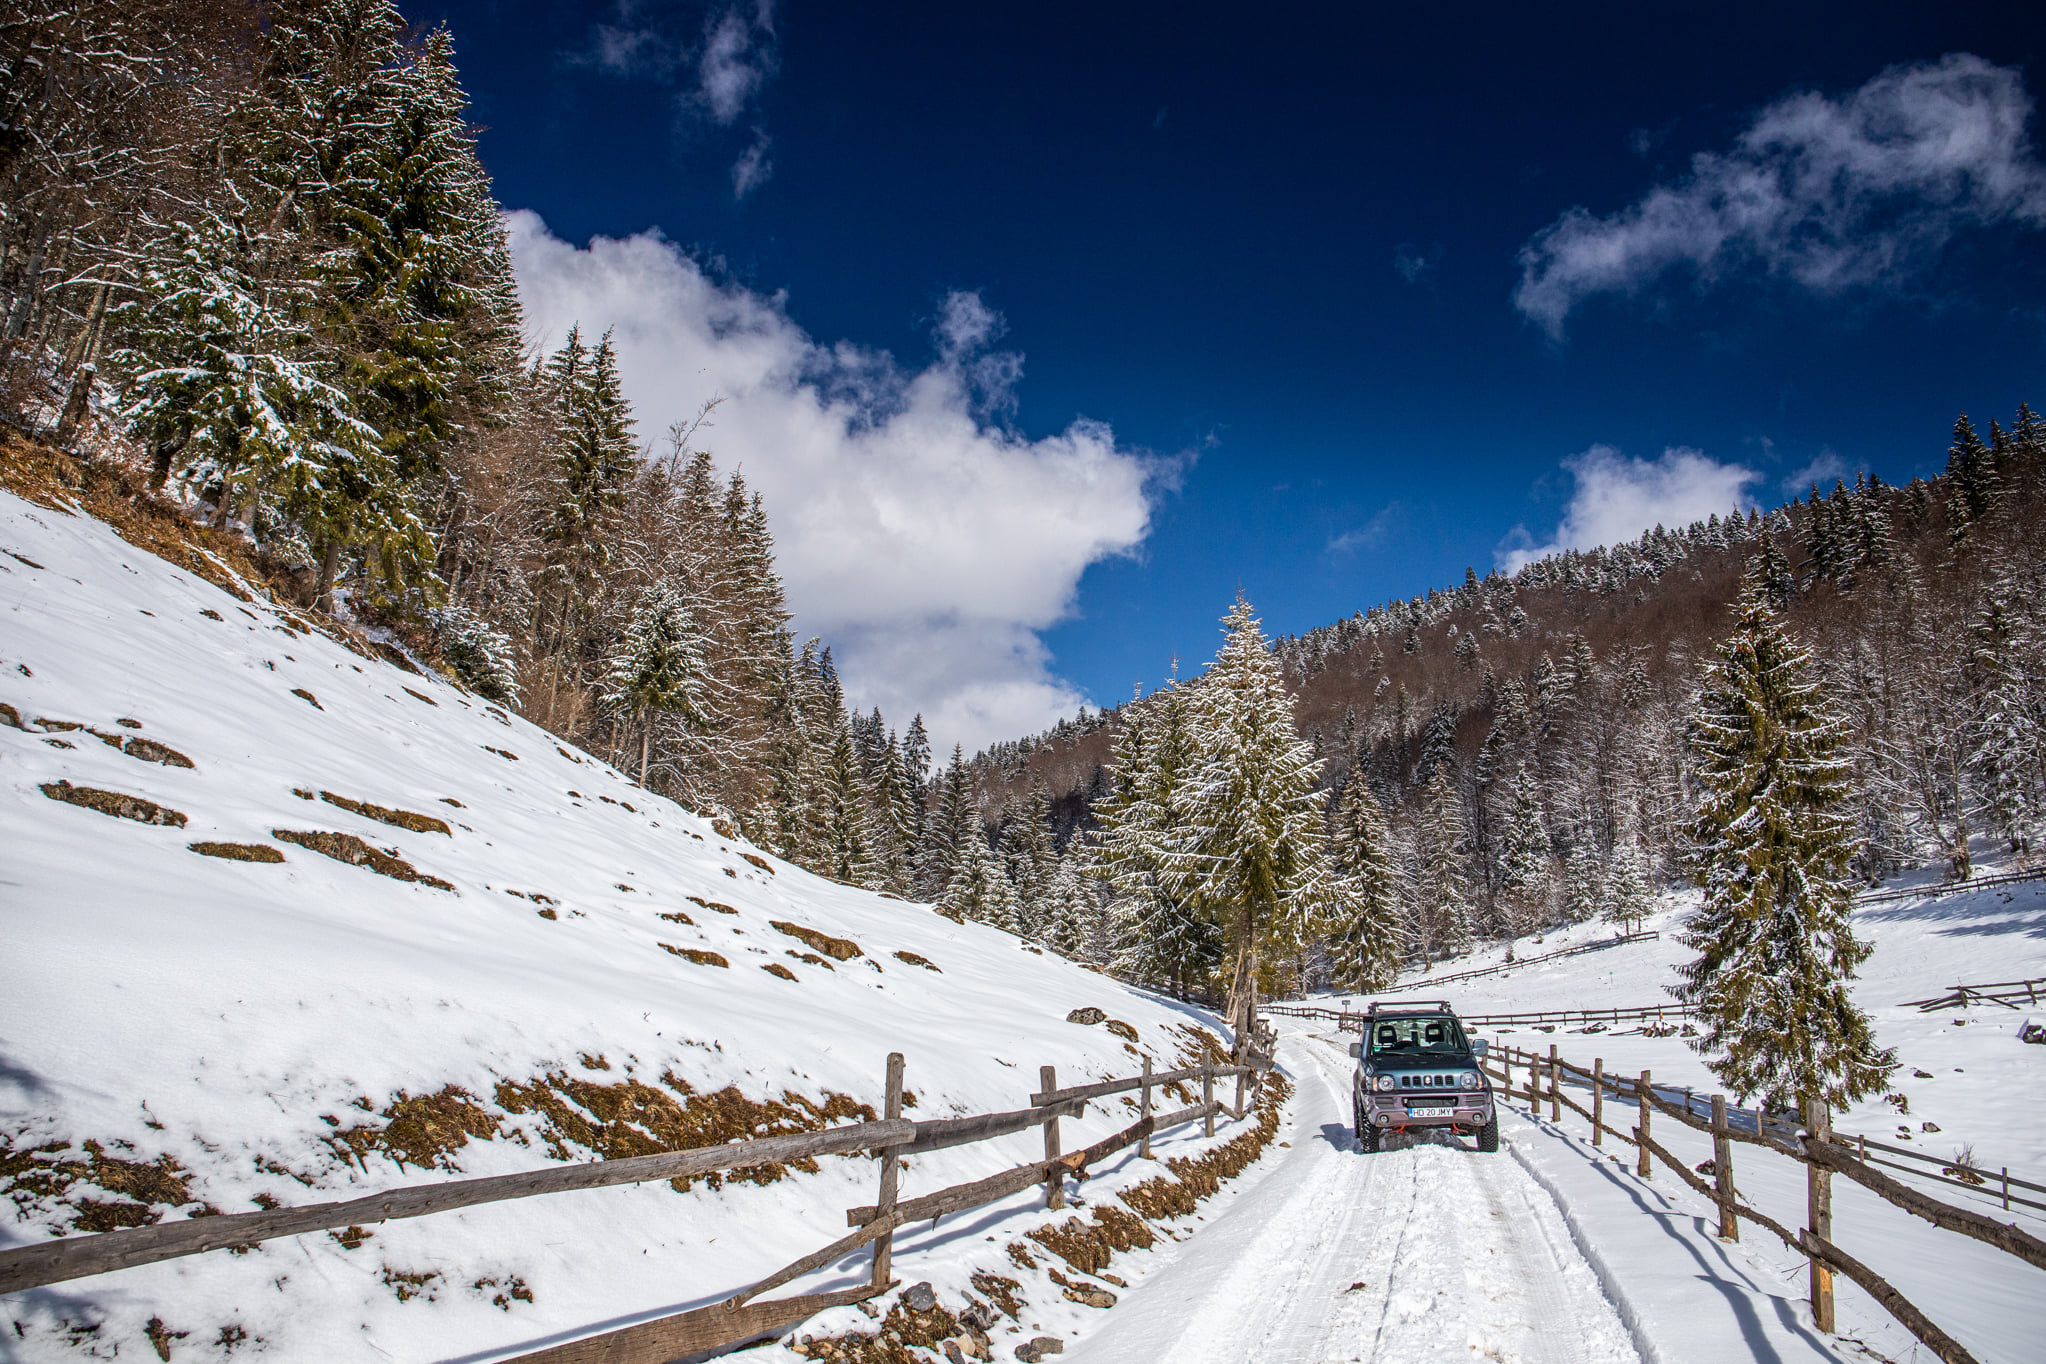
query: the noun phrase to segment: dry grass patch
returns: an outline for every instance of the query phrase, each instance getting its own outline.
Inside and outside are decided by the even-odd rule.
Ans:
[[[446,822],[435,817],[401,809],[392,809],[338,795],[323,789],[319,794],[321,800],[353,813],[387,824],[422,833],[438,833],[452,837],[452,830]]]
[[[733,907],[723,903],[709,900],[696,896],[691,895],[684,897],[701,908],[728,915],[736,915],[740,912]]]
[[[100,813],[152,825],[182,828],[189,822],[184,814],[137,796],[95,788],[75,786],[63,779],[55,783],[44,783],[39,788],[46,797],[94,810]]]
[[[942,973],[941,969],[928,959],[917,953],[905,950],[899,950],[891,954],[897,959],[907,964],[929,970],[933,972]]]
[[[277,849],[266,845],[205,841],[188,844],[189,850],[204,856],[255,863],[282,863],[286,859]]]
[[[772,975],[791,981],[799,981],[799,977],[792,971],[778,963],[769,963],[761,967],[762,970]]]
[[[865,955],[862,950],[853,940],[833,936],[786,921],[770,921],[771,927],[784,934],[795,938],[814,950],[839,961],[844,961]]]
[[[456,888],[449,882],[419,871],[394,852],[376,849],[353,835],[332,831],[299,831],[273,829],[272,837],[298,845],[349,865],[363,867],[397,880],[428,885],[441,890],[452,891]]]
[[[684,958],[695,964],[720,968],[729,968],[729,962],[725,957],[714,952],[677,946],[662,941],[659,945],[667,952]]]
[[[450,1085],[435,1093],[414,1097],[400,1091],[393,1102],[378,1114],[383,1120],[381,1127],[364,1124],[332,1132],[324,1141],[341,1158],[366,1168],[370,1153],[383,1153],[401,1166],[457,1172],[461,1169],[452,1156],[472,1139],[487,1140],[500,1135],[499,1120],[462,1087]]]
[[[497,1106],[509,1114],[537,1114],[549,1155],[558,1160],[580,1159],[580,1151],[607,1160],[719,1145],[732,1140],[820,1130],[850,1119],[875,1121],[874,1108],[829,1090],[820,1102],[786,1090],[779,1100],[751,1100],[733,1086],[705,1095],[671,1072],[662,1075],[660,1088],[632,1079],[606,1085],[558,1071],[524,1084],[504,1081],[496,1089]],[[819,1168],[812,1157],[799,1160],[670,1181],[678,1191],[687,1192],[697,1177],[716,1190],[727,1180],[765,1185],[785,1177],[790,1167],[811,1174]]]
[[[71,1218],[68,1231],[99,1232],[150,1225],[160,1220],[164,1210],[193,1202],[188,1185],[190,1176],[176,1159],[166,1154],[148,1163],[109,1155],[106,1144],[89,1138],[74,1150],[70,1143],[54,1142],[32,1147],[15,1147],[11,1138],[0,1133],[0,1189],[24,1218],[62,1206]],[[111,1199],[89,1197],[92,1192],[114,1195]]]

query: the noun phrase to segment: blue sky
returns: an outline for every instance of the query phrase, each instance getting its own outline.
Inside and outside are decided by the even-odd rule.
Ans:
[[[507,207],[537,340],[567,325],[616,326],[646,435],[721,394],[705,443],[767,493],[800,623],[837,641],[853,695],[974,745],[1158,682],[1174,654],[1198,665],[1214,652],[1215,622],[1240,584],[1275,633],[1304,629],[1553,544],[1590,543],[1742,500],[1773,504],[1797,474],[1871,469],[1897,481],[1939,467],[1952,418],[2046,402],[2046,180],[2036,143],[2046,29],[2035,5],[1295,6],[1262,12],[1183,5],[855,5],[476,2],[407,11],[452,26],[488,164]]]

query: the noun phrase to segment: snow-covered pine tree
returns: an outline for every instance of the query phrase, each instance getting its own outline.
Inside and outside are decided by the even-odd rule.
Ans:
[[[1221,961],[1222,945],[1217,925],[1167,879],[1162,861],[1179,833],[1172,808],[1190,759],[1186,719],[1188,693],[1174,679],[1148,700],[1135,699],[1124,708],[1109,767],[1114,778],[1114,790],[1093,806],[1100,828],[1099,841],[1089,849],[1088,875],[1107,883],[1111,893],[1107,929],[1110,962],[1117,974],[1132,980],[1166,982],[1180,995],[1205,982]]]
[[[1328,846],[1341,893],[1327,927],[1331,979],[1342,989],[1368,993],[1385,990],[1394,983],[1409,946],[1403,899],[1404,887],[1382,806],[1361,775],[1353,775],[1338,800]]]
[[[922,839],[918,859],[918,892],[925,900],[935,902],[945,894],[960,864],[967,839],[978,832],[979,818],[973,802],[970,779],[966,771],[962,746],[956,744],[948,766],[934,786],[934,802],[923,821]]]
[[[873,783],[874,805],[870,837],[877,874],[882,886],[897,895],[910,895],[913,889],[917,827],[913,791],[899,740],[890,732]]]
[[[1605,901],[1606,868],[1594,850],[1581,843],[1571,848],[1565,860],[1562,893],[1562,912],[1565,923],[1583,923],[1595,920],[1601,914]]]
[[[1223,925],[1238,954],[1231,1000],[1238,1056],[1248,1049],[1255,1015],[1257,958],[1267,939],[1288,941],[1306,935],[1330,890],[1317,778],[1322,764],[1297,734],[1291,696],[1249,603],[1240,595],[1224,621],[1226,640],[1215,661],[1192,692],[1187,723],[1193,758],[1170,805],[1177,828],[1161,859],[1166,882],[1180,899],[1198,903]]]
[[[347,546],[371,546],[387,578],[406,579],[432,564],[431,536],[414,512],[376,430],[358,416],[345,390],[330,380],[332,367],[311,359],[309,334],[285,311],[294,289],[258,280],[242,228],[213,215],[197,225],[174,223],[166,231],[167,256],[144,266],[144,298],[133,307],[130,345],[112,357],[128,379],[128,427],[153,453],[157,486],[176,468],[200,484],[220,479],[221,514],[246,490],[254,507],[273,499],[283,516],[322,552],[317,608],[329,612],[340,554]]]
[[[1414,893],[1417,923],[1426,955],[1431,959],[1467,951],[1473,942],[1474,908],[1466,857],[1467,825],[1461,796],[1447,767],[1438,770],[1422,794],[1415,833]]]
[[[516,650],[509,635],[493,626],[481,616],[454,601],[430,613],[444,661],[472,691],[500,704],[516,706],[519,698]]]
[[[1524,764],[1513,778],[1500,850],[1500,867],[1497,900],[1508,931],[1514,938],[1529,932],[1549,919],[1553,877],[1550,839],[1546,826],[1533,764]]]
[[[1694,710],[1692,740],[1697,779],[1706,792],[1693,828],[1692,874],[1705,891],[1703,906],[1686,925],[1681,941],[1700,955],[1681,968],[1677,997],[1695,1006],[1704,1032],[1693,1045],[1709,1056],[1708,1067],[1737,1094],[1778,1103],[1817,1097],[1839,1106],[1878,1092],[1896,1064],[1894,1053],[1878,1047],[1869,1019],[1849,998],[1848,983],[1871,949],[1856,939],[1849,922],[1853,893],[1848,877],[1854,838],[1848,803],[1851,768],[1840,756],[1844,725],[1828,711],[1812,673],[1811,657],[1785,633],[1755,572],[1744,577],[1732,633],[1722,645]]]
[[[678,583],[661,581],[644,590],[626,631],[611,655],[606,701],[629,714],[640,731],[639,783],[646,784],[652,732],[658,717],[671,716],[693,726],[710,721],[711,699],[703,635],[695,603]]]
[[[1980,707],[1972,726],[1974,744],[1970,759],[1977,772],[1985,822],[2013,852],[2028,852],[2046,800],[2046,701],[2046,630],[2040,624],[2036,595],[2025,593],[2014,579],[2000,584],[1975,626],[1974,664],[1985,681]]]
[[[817,840],[805,866],[844,884],[874,889],[878,880],[869,842],[868,817],[869,798],[851,735],[849,716],[839,711],[827,757],[818,774],[816,806]]]
[[[1636,839],[1630,830],[1616,842],[1608,867],[1601,908],[1602,917],[1628,933],[1635,932],[1654,904],[1654,892],[1645,873]]]
[[[1069,855],[1060,859],[1049,881],[1044,929],[1041,941],[1059,954],[1073,960],[1081,960],[1091,930],[1099,896],[1094,888],[1082,874],[1078,856]]]
[[[984,923],[1011,933],[1017,933],[1019,907],[1014,888],[978,830],[969,832],[963,840],[958,868],[938,905],[939,912],[957,920]]]

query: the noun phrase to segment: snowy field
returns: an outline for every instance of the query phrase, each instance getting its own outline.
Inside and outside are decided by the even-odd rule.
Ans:
[[[575,1092],[618,1113],[612,1136],[624,1144],[688,1089],[764,1103],[839,1095],[879,1107],[887,1052],[905,1052],[913,1119],[1023,1107],[1048,1063],[1066,1085],[1135,1072],[1140,1050],[1175,1065],[1198,1017],[980,926],[828,882],[769,857],[445,682],[366,658],[123,543],[102,525],[0,495],[0,697],[31,729],[0,724],[0,1123],[11,1173],[87,1160],[86,1141],[139,1169],[168,1157],[181,1184],[151,1208],[159,1216],[326,1200],[436,1177],[420,1163],[480,1176],[545,1165],[552,1139],[574,1160],[594,1154],[537,1107],[508,1112],[500,1084]],[[843,1209],[875,1199],[872,1161],[828,1156],[816,1173],[679,1193],[663,1185],[571,1193],[381,1225],[353,1248],[324,1233],[121,1272],[7,1298],[0,1357],[27,1360],[154,1356],[143,1332],[154,1317],[178,1360],[262,1351],[288,1360],[485,1359],[577,1331],[710,1302],[844,1233]],[[955,1306],[973,1267],[1013,1270],[998,1245],[1045,1220],[1028,1196],[900,1238],[895,1265],[905,1284],[929,1278]],[[133,1204],[87,1171],[58,1198],[30,1177],[13,1180],[0,1248],[67,1230],[80,1206]],[[903,1179],[906,1198],[1040,1156],[1037,1131],[916,1158]],[[275,839],[272,830],[350,833],[452,888],[402,881]],[[137,796],[186,816],[184,827],[134,822],[46,797],[41,786],[63,782]],[[451,1085],[467,1097],[439,1114],[415,1111],[409,1167],[392,1157],[398,1134],[348,1159],[401,1097],[444,1096]],[[320,792],[447,821],[447,833],[397,828],[317,798]],[[1114,1100],[1064,1125],[1069,1151],[1130,1121]],[[854,941],[863,955],[836,962],[771,926],[777,920]],[[270,846],[282,862],[226,861],[187,850],[196,841]],[[103,742],[96,734],[166,745],[193,765],[168,766]],[[1134,1028],[1138,1042],[1064,1018],[1091,1005]],[[864,1274],[862,1256],[790,1290],[844,1288]],[[1128,1160],[1089,1189],[1156,1173]],[[1197,1124],[1157,1143],[1161,1157],[1199,1140]]]
[[[1979,1168],[2046,1184],[2046,1048],[2017,1040],[2027,1021],[2046,1022],[2046,1008],[2013,1010],[1994,1005],[1922,1013],[1907,1002],[1941,995],[1954,985],[2046,977],[2046,882],[1870,906],[1854,914],[1855,930],[1875,947],[1853,990],[1902,1064],[1890,1084],[1909,1109],[1878,1097],[1835,1115],[1836,1132],[1917,1149],[1946,1161],[1969,1147]],[[1637,1302],[1666,1357],[1746,1358],[1737,1350],[1723,1356],[1683,1354],[1685,1314],[1650,1306],[1684,1301],[1679,1289],[1708,1275],[1706,1261],[1745,1265],[1741,1273],[1788,1300],[1803,1297],[1804,1262],[1761,1229],[1745,1225],[1739,1251],[1720,1251],[1710,1235],[1717,1214],[1660,1166],[1648,1188],[1631,1175],[1634,1148],[1607,1139],[1603,1154],[1591,1149],[1587,1122],[1565,1109],[1561,1124],[1552,1124],[1524,1120],[1501,1134],[1514,1156],[1540,1175],[1580,1228],[1645,1284]],[[1877,1271],[1985,1362],[2046,1358],[2046,1278],[2014,1257],[1908,1216],[1844,1178],[1835,1178],[1834,1242]],[[1645,925],[1661,938],[1430,989],[1425,974],[1403,978],[1399,998],[1446,998],[1469,1014],[1654,1005],[1668,1001],[1676,963],[1688,957],[1674,935],[1696,895],[1671,895]],[[1657,1085],[1688,1085],[1707,1095],[1721,1088],[1681,1036],[1654,1037],[1626,1022],[1597,1032],[1577,1025],[1496,1028],[1484,1035],[1543,1054],[1553,1043],[1566,1061],[1628,1075],[1651,1069]],[[1804,1224],[1805,1182],[1801,1165],[1736,1146],[1735,1178],[1746,1202],[1794,1229]],[[1836,1276],[1841,1328],[1886,1358],[1904,1360],[1924,1350],[1862,1291]],[[2002,1209],[1992,1192],[1906,1180],[1934,1196],[2046,1235],[2046,1214]],[[1655,1123],[1656,1138],[1694,1166],[1712,1156],[1710,1139],[1664,1119]],[[1609,926],[1587,925],[1517,945],[1521,957],[1613,935]],[[1443,975],[1502,962],[1503,946],[1435,967]],[[1634,1121],[1625,1106],[1608,1104],[1607,1122],[1625,1131]]]

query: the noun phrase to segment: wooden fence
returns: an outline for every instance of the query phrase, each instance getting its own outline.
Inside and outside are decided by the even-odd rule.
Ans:
[[[1490,976],[1544,962],[1562,959],[1610,949],[1632,943],[1658,939],[1657,931],[1642,931],[1565,948],[1492,966],[1435,977],[1425,977],[1409,982],[1405,988],[1431,990],[1442,984]]]
[[[1903,901],[1938,898],[1954,894],[2025,883],[2046,878],[2046,869],[1974,877],[1968,880],[1866,892],[1856,897],[1856,907]]]
[[[1580,1023],[1614,1023],[1626,1021],[1672,1020],[1684,1018],[1696,1012],[1693,1006],[1671,1003],[1625,1008],[1541,1011],[1482,1015],[1457,1015],[1467,1027],[1488,1027]],[[1334,1021],[1344,1030],[1360,1027],[1364,1015],[1360,1012],[1327,1008],[1318,1006],[1274,1004],[1263,1006],[1266,1012]],[[1398,1008],[1399,1000],[1382,1002]]]
[[[1053,1066],[1040,1068],[1041,1088],[1021,1110],[918,1122],[902,1118],[904,1059],[900,1052],[888,1056],[883,1117],[877,1121],[639,1157],[571,1164],[529,1172],[402,1187],[348,1200],[214,1216],[56,1240],[0,1253],[0,1295],[224,1248],[244,1249],[263,1241],[554,1193],[738,1170],[829,1154],[871,1153],[881,1165],[877,1204],[848,1210],[849,1233],[715,1304],[518,1356],[506,1364],[653,1364],[741,1342],[793,1324],[823,1310],[875,1297],[889,1289],[893,1230],[903,1225],[985,1205],[1042,1183],[1048,1208],[1065,1207],[1064,1179],[1088,1177],[1088,1167],[1134,1144],[1147,1159],[1153,1134],[1198,1120],[1212,1138],[1218,1113],[1243,1118],[1272,1064],[1268,1041],[1242,1065],[1206,1064],[1154,1073],[1147,1057],[1140,1075],[1061,1089]],[[1044,1131],[1044,1158],[910,1200],[898,1197],[902,1157],[1013,1135],[1032,1126]],[[1079,1151],[1061,1153],[1059,1122],[1082,1115],[1094,1098],[1140,1091],[1139,1121]],[[872,1272],[868,1284],[852,1289],[764,1301],[754,1299],[871,1244]],[[1153,1090],[1200,1081],[1202,1101],[1164,1114],[1154,1112]],[[1215,1099],[1216,1079],[1236,1077],[1234,1105]]]
[[[2017,1010],[2017,1000],[2024,999],[2028,1004],[2037,1005],[2042,995],[2046,995],[2046,978],[2035,978],[2021,981],[1952,986],[1949,993],[1929,999],[1907,1002],[1904,1007],[1916,1007],[1923,1012],[1987,1003]]]
[[[1637,1147],[1636,1174],[1646,1181],[1658,1161],[1718,1208],[1720,1238],[1737,1242],[1741,1218],[1763,1227],[1809,1259],[1809,1298],[1819,1330],[1835,1331],[1832,1274],[1841,1272],[1872,1296],[1946,1364],[1976,1364],[1972,1356],[1889,1283],[1832,1242],[1831,1180],[1834,1173],[1849,1178],[1887,1201],[1950,1232],[1972,1237],[2046,1270],[2046,1242],[2015,1226],[1934,1198],[1873,1168],[1888,1161],[1865,1159],[1867,1148],[1917,1155],[1833,1134],[1827,1105],[1817,1101],[1806,1111],[1802,1128],[1783,1134],[1776,1114],[1729,1109],[1723,1095],[1709,1096],[1709,1119],[1695,1112],[1695,1097],[1685,1090],[1678,1096],[1656,1086],[1647,1070],[1632,1080],[1606,1074],[1600,1059],[1589,1070],[1562,1060],[1553,1045],[1546,1056],[1505,1045],[1491,1050],[1484,1067],[1502,1085],[1502,1100],[1523,1099],[1537,1116],[1546,1101],[1551,1122],[1560,1122],[1564,1106],[1586,1119],[1596,1147],[1609,1135]],[[1807,1169],[1806,1225],[1795,1231],[1740,1201],[1733,1179],[1733,1148],[1738,1142],[1802,1163]],[[1710,1185],[1652,1137],[1652,1121],[1656,1113],[1713,1138]],[[1605,1106],[1608,1097],[1633,1108],[1634,1122],[1625,1132],[1606,1123]],[[2045,1192],[2039,1186],[2007,1178],[2003,1197],[2037,1208],[2042,1205],[2009,1195],[2010,1184]],[[1572,1082],[1588,1090],[1588,1108],[1564,1092]],[[1516,1092],[1513,1077],[1524,1066],[1525,1086]]]

